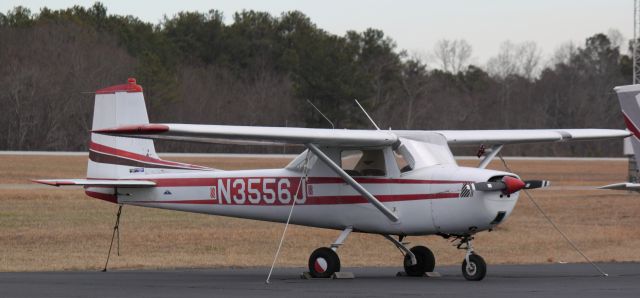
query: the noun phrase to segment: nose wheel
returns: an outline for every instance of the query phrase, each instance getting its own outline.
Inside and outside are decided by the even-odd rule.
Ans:
[[[479,281],[483,279],[486,275],[486,264],[483,258],[480,256],[473,253],[466,257],[462,264],[462,271],[463,275],[467,280],[472,281]]]
[[[465,279],[471,281],[479,281],[485,278],[486,274],[486,263],[482,257],[476,254],[473,249],[472,243],[473,237],[471,236],[467,236],[460,238],[460,242],[457,246],[458,249],[465,249],[466,253],[465,258],[462,264],[462,273]]]

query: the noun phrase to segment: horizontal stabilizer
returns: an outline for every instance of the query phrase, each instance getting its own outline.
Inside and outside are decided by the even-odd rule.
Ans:
[[[625,190],[640,191],[640,183],[631,183],[628,182],[624,183],[617,183],[599,187],[599,189],[603,189],[620,190]]]
[[[153,181],[141,180],[111,180],[89,179],[52,179],[48,180],[33,180],[33,182],[54,186],[58,187],[61,186],[101,186],[110,187],[108,186],[117,187],[153,187],[157,184]]]

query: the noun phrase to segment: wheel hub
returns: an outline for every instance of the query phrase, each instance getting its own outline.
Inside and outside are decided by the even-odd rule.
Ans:
[[[316,259],[314,264],[314,268],[316,271],[317,272],[322,273],[326,271],[328,266],[327,262],[324,258],[320,257]]]
[[[467,274],[471,275],[475,275],[477,269],[475,263],[467,263],[466,269],[467,273]]]

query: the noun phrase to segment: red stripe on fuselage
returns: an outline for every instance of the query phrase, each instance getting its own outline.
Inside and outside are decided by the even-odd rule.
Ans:
[[[290,179],[293,183],[293,181],[301,179],[301,177],[292,176],[290,177],[227,177],[205,178],[157,178],[159,179],[147,178],[143,179],[155,182],[157,187],[185,187],[208,186],[217,186],[217,179],[263,179],[267,178],[280,179]],[[375,178],[354,178],[358,183],[365,184],[452,184],[469,183],[469,181],[445,180],[429,180],[407,179]],[[309,177],[307,184],[340,184],[345,182],[341,177]],[[139,178],[131,180],[141,180]]]
[[[221,203],[217,200],[205,199],[207,200],[175,200],[161,201],[149,200],[127,201],[127,203],[139,203],[170,204],[196,204],[229,205],[269,206],[290,206],[291,204],[283,204],[277,200],[272,203],[267,203],[261,199],[257,205],[246,200],[242,204],[238,204],[233,200],[229,203],[223,202]],[[348,204],[358,204],[369,203],[364,197],[357,195],[352,196],[308,196],[305,203],[296,203],[302,205],[325,205]],[[394,202],[405,201],[424,200],[441,199],[458,198],[460,193],[436,193],[434,194],[419,194],[397,195],[377,195],[376,198],[382,202]]]
[[[465,183],[469,183],[469,181],[440,180],[430,180],[408,179],[381,178],[359,177],[353,177],[356,182],[364,184],[450,184]],[[340,177],[308,177],[308,184],[332,184],[345,183],[344,179]]]
[[[99,152],[118,156],[119,157],[131,159],[142,162],[171,166],[179,167],[183,167],[189,169],[210,169],[205,167],[194,165],[182,163],[167,161],[127,151],[107,146],[92,142],[90,142],[89,149]],[[153,167],[150,164],[149,167]]]
[[[418,194],[396,195],[374,195],[379,201],[384,202],[412,201],[417,200],[445,199],[450,198],[455,198],[459,197],[459,193],[436,193],[434,194]],[[305,199],[308,200],[302,205],[312,205],[335,204],[355,204],[368,203],[368,201],[363,197],[359,195],[355,195],[351,196],[318,196],[320,197],[309,196]]]

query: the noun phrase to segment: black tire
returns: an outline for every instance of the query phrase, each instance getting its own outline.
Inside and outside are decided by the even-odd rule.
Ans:
[[[335,251],[330,248],[322,247],[315,250],[311,255],[309,259],[308,265],[309,271],[312,277],[319,278],[328,278],[332,276],[336,272],[340,272],[340,260],[338,256]]]
[[[409,276],[423,276],[427,272],[433,272],[435,265],[435,258],[432,252],[429,248],[422,246],[416,246],[410,249],[416,258],[417,264],[412,266],[411,263],[411,259],[409,255],[405,255],[404,261],[404,265],[405,273]]]
[[[462,271],[463,275],[467,280],[472,281],[479,281],[483,279],[486,275],[486,263],[481,256],[474,254],[469,255],[470,268],[467,268],[467,263],[466,258],[462,264]]]

